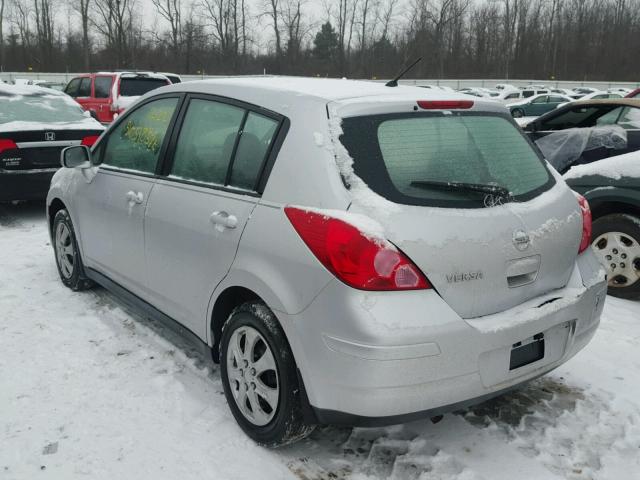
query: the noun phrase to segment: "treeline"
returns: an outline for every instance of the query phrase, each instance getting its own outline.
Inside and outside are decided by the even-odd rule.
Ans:
[[[43,71],[54,72],[133,68],[184,73],[228,74],[269,73],[384,78],[394,75],[405,64],[420,56],[424,59],[408,76],[418,78],[517,78],[637,81],[640,77],[640,0],[322,0],[321,6],[314,0],[0,0],[0,65],[4,71]]]

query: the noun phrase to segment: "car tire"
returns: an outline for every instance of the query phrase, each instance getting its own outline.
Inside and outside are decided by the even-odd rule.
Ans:
[[[607,271],[608,279],[608,294],[625,299],[640,299],[640,218],[627,214],[612,214],[598,218],[593,222],[592,239],[592,248]]]
[[[521,118],[525,116],[525,112],[521,109],[518,108],[514,109],[513,109],[511,113],[513,118]]]
[[[303,417],[302,401],[295,360],[281,326],[272,311],[261,302],[247,302],[234,310],[223,327],[220,352],[221,377],[225,395],[234,418],[245,433],[260,445],[274,447],[288,444],[304,438],[313,431],[314,427],[305,423]]]
[[[63,209],[55,213],[52,230],[52,240],[58,272],[64,285],[75,291],[80,291],[88,289],[94,285],[92,281],[86,277],[77,242],[72,222],[69,214],[67,210]]]

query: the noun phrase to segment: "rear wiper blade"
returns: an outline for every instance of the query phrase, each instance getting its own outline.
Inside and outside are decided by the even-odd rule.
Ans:
[[[409,186],[429,189],[452,190],[467,191],[495,195],[508,198],[511,197],[511,192],[506,188],[499,185],[491,184],[482,184],[458,182],[445,182],[425,180],[421,180],[417,181],[412,181]]]

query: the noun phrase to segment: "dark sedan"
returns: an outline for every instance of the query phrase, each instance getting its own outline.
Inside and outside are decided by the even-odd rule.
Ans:
[[[606,158],[635,151],[640,149],[640,99],[625,99],[618,99],[578,101],[563,106],[536,119],[527,125],[524,130],[543,152],[548,160],[560,173],[564,173],[573,165],[586,164]]]
[[[623,298],[640,299],[640,151],[605,159],[585,165],[574,166],[563,176],[571,188],[583,195],[589,202],[593,217],[592,247],[607,271],[608,276],[609,294]]]
[[[44,199],[48,191],[51,178],[60,165],[60,153],[63,148],[72,145],[84,145],[91,146],[105,129],[101,124],[86,115],[78,104],[65,94],[49,89],[32,86],[16,86],[0,84],[0,201]]]

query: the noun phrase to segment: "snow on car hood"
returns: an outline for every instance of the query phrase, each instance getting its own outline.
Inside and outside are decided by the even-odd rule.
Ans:
[[[637,151],[604,159],[589,164],[574,166],[562,177],[566,180],[573,179],[589,176],[597,175],[617,180],[623,177],[629,177],[640,178],[640,151]]]

